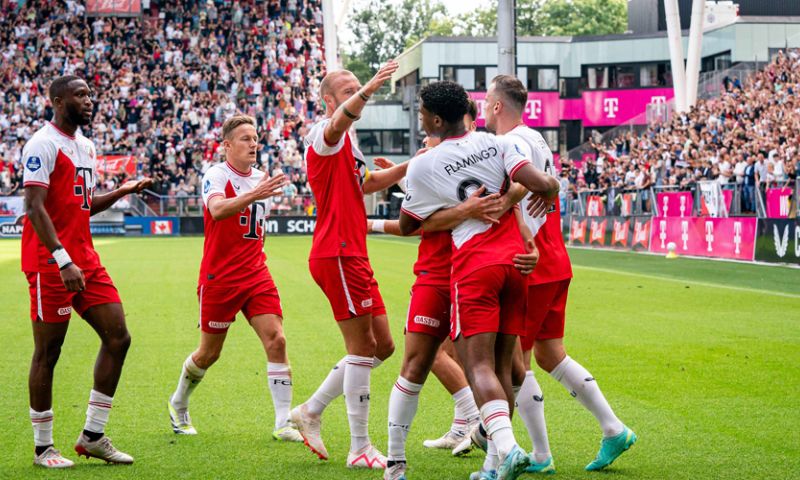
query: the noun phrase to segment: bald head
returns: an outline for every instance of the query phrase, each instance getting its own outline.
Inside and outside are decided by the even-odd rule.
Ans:
[[[325,101],[329,108],[335,109],[353,95],[361,88],[361,84],[357,77],[351,72],[347,70],[336,70],[338,71],[327,73],[320,84],[320,96]]]

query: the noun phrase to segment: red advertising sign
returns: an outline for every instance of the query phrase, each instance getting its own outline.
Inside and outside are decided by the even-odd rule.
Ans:
[[[648,250],[650,243],[651,220],[649,218],[645,219],[636,218],[634,221],[634,229],[631,247],[635,250]]]
[[[634,196],[634,194],[630,193],[626,193],[622,195],[621,202],[621,216],[632,216],[632,211]]]
[[[661,192],[656,194],[657,206],[657,217],[693,217],[693,197],[691,192]]]
[[[630,225],[630,220],[625,220],[624,222],[620,220],[615,218],[613,222],[612,234],[611,241],[611,245],[615,247],[628,247],[628,236]]]
[[[570,226],[570,235],[569,239],[571,244],[575,243],[585,245],[586,243],[586,232],[587,220],[585,219],[581,220],[573,219]]]
[[[118,155],[102,155],[96,157],[96,169],[98,174],[109,174],[116,175],[122,173],[126,173],[131,176],[135,175],[136,167],[134,156]]]
[[[792,202],[793,192],[791,188],[786,187],[784,188],[770,188],[766,190],[767,216],[769,218],[788,218],[792,209]]]
[[[666,253],[670,242],[675,242],[677,254],[753,261],[754,256],[757,218],[712,218],[690,217],[684,218],[662,217],[653,219],[650,241],[650,251],[656,253]]]
[[[590,244],[604,246],[605,244],[605,236],[607,224],[607,219],[604,218],[601,220],[594,218],[592,218],[590,222],[590,231],[589,242]]]
[[[130,16],[137,15],[141,15],[141,0],[87,0],[86,5],[86,10],[88,15]]]
[[[586,215],[591,217],[604,216],[605,214],[602,198],[600,196],[593,195],[587,196],[586,205],[587,210]]]

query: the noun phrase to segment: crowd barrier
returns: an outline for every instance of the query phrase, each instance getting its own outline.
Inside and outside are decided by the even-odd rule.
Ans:
[[[707,217],[584,217],[574,216],[564,223],[565,238],[569,245],[608,248],[666,254],[670,243],[675,244],[677,254],[681,255],[774,263],[800,264],[800,219],[759,219],[752,217],[711,218]]]

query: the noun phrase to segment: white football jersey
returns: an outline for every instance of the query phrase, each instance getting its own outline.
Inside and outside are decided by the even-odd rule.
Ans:
[[[454,207],[466,200],[473,192],[482,186],[486,186],[486,194],[505,192],[518,169],[530,163],[529,156],[515,138],[495,136],[484,132],[469,132],[460,137],[446,139],[439,145],[412,160],[408,168],[406,196],[402,206],[404,212],[421,221],[443,208]],[[469,218],[456,227],[452,233],[454,245],[458,248],[475,236],[489,230],[493,225]]]
[[[525,153],[532,163],[535,168],[546,173],[551,176],[556,177],[553,155],[543,136],[537,131],[528,127],[523,125],[519,125],[505,135],[508,137],[513,138]],[[529,215],[527,209],[529,203],[527,194],[521,203],[524,222],[535,236],[546,220],[546,216],[539,218],[535,218]]]

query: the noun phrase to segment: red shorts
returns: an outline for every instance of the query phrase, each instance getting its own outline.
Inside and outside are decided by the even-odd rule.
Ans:
[[[376,281],[368,259],[363,257],[328,257],[326,258],[314,258],[309,260],[310,273],[328,299],[336,322],[366,315],[379,316],[387,313]]]
[[[451,337],[454,341],[460,335],[467,337],[478,334],[492,332],[513,335],[523,335],[525,330],[527,278],[511,265],[492,265],[476,270],[452,285],[451,293],[453,305],[451,311]]]
[[[282,309],[277,287],[269,276],[253,284],[232,286],[202,285],[198,286],[198,294],[200,306],[200,327],[203,332],[215,334],[225,333],[234,321],[237,313],[241,310],[248,321],[256,316],[270,314],[282,317]]]
[[[570,278],[564,280],[528,286],[528,318],[525,335],[521,339],[523,351],[530,351],[533,347],[534,341],[551,339],[564,338],[565,314]]]
[[[450,295],[449,286],[416,285],[412,287],[406,326],[407,332],[428,334],[442,341],[450,334]]]
[[[51,272],[26,272],[29,288],[31,307],[30,313],[32,321],[41,321],[47,323],[61,323],[69,320],[73,309],[81,316],[91,307],[104,304],[121,303],[118,292],[105,268],[101,267],[95,269],[83,271],[85,282],[85,289],[80,292],[69,292],[64,285],[59,273]]]

